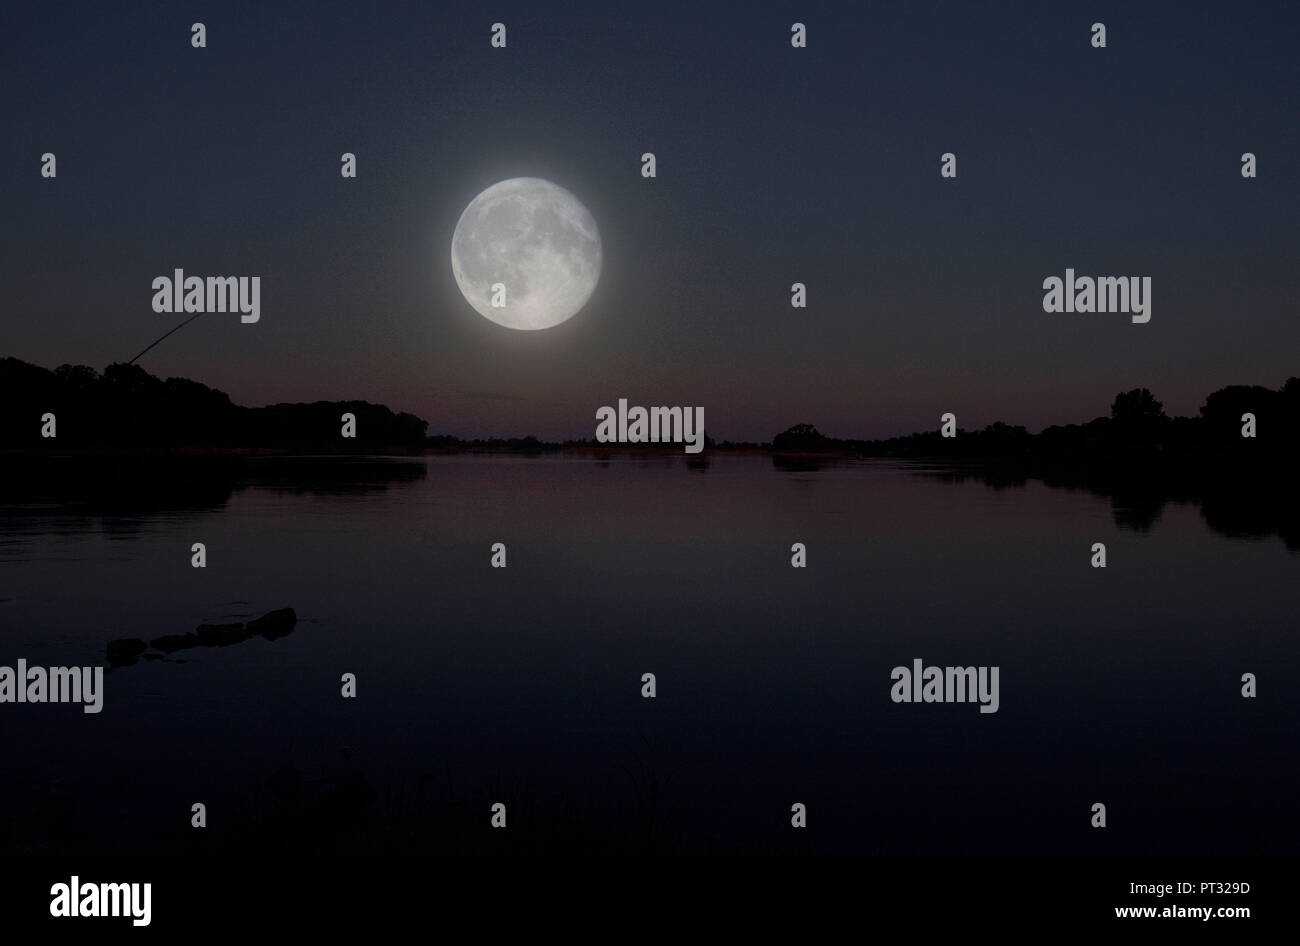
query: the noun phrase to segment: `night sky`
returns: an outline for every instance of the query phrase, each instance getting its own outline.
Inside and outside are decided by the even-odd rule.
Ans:
[[[152,312],[150,281],[179,267],[192,275],[261,275],[262,321],[242,326],[237,315],[207,314],[150,352],[140,364],[158,376],[185,376],[228,391],[238,404],[362,397],[428,418],[431,433],[591,437],[601,404],[702,404],[711,437],[764,440],[795,422],[812,422],[830,436],[884,436],[937,427],[944,410],[969,429],[1000,419],[1037,429],[1105,414],[1116,391],[1147,385],[1172,413],[1194,414],[1208,392],[1230,383],[1278,385],[1300,371],[1300,7],[1293,3],[1073,3],[723,4],[438,4],[26,4],[0,12],[4,106],[0,116],[3,318],[0,352],[45,366],[123,362],[181,319]],[[447,250],[458,215],[483,187],[512,176],[542,176],[572,191],[596,217],[604,244],[604,274],[589,305],[566,324],[541,332],[512,332],[478,316],[455,288]],[[1042,280],[1069,267],[1082,274],[1152,276],[1152,321],[1134,326],[1124,314],[1044,314]],[[958,179],[940,179],[940,154],[957,154]],[[790,308],[792,282],[808,284],[808,309]],[[1258,155],[1258,179],[1240,177],[1241,152]],[[340,153],[357,154],[358,179],[340,177]],[[808,24],[808,49],[790,47],[792,22]],[[507,24],[507,49],[489,47],[492,22]],[[658,178],[641,179],[640,155],[657,154]],[[1092,22],[1107,24],[1108,48],[1090,47]],[[207,49],[190,47],[193,21],[207,24]],[[39,176],[44,151],[57,154],[58,178]]]

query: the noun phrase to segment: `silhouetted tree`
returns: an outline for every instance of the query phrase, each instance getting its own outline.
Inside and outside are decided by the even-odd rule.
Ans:
[[[794,425],[773,438],[772,447],[777,450],[793,451],[824,450],[834,446],[834,442],[820,433],[812,424],[802,423]]]
[[[1149,425],[1168,418],[1163,409],[1163,404],[1155,398],[1147,388],[1138,388],[1117,395],[1112,403],[1111,418],[1117,423],[1125,425]]]
[[[99,374],[91,366],[64,364],[55,369],[54,375],[65,388],[76,391],[89,391],[99,380]]]
[[[1247,445],[1241,435],[1242,415],[1248,412],[1255,415],[1260,431],[1268,431],[1270,438],[1278,432],[1275,425],[1278,420],[1281,395],[1277,392],[1261,386],[1231,385],[1218,390],[1209,395],[1200,410],[1208,442],[1218,447],[1239,448]]]
[[[1147,388],[1138,388],[1116,395],[1111,408],[1111,427],[1109,434],[1111,445],[1128,449],[1155,449],[1160,445],[1169,419],[1163,409],[1163,405]]]

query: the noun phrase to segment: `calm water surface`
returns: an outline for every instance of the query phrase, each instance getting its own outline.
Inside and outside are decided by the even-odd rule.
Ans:
[[[0,664],[103,664],[108,640],[188,632],[201,622],[244,621],[277,607],[294,607],[300,620],[290,637],[185,651],[112,671],[98,717],[73,706],[0,705],[6,765],[0,847],[12,852],[140,851],[523,852],[548,850],[903,853],[1294,853],[1297,839],[1300,650],[1295,619],[1300,557],[1276,539],[1232,540],[1210,530],[1195,505],[1167,505],[1148,531],[1133,531],[1107,498],[1038,485],[995,490],[975,480],[950,482],[880,461],[785,473],[768,458],[715,458],[693,470],[682,459],[564,458],[435,457],[406,463],[404,476],[360,474],[320,489],[242,484],[206,507],[133,515],[8,506],[0,519]],[[894,705],[889,671],[920,656],[927,664],[1000,666],[1000,712],[982,715],[975,704]],[[489,807],[508,804],[508,831],[489,829]],[[1240,675],[1257,673],[1260,698],[1240,697]],[[1089,828],[1090,806],[1107,803],[1109,828]],[[193,802],[208,805],[208,829],[188,827]],[[808,830],[789,827],[792,803],[808,805]],[[1106,542],[1109,567],[1090,568],[1090,545]],[[190,567],[190,544],[207,543],[208,568]],[[508,568],[488,567],[493,542],[507,544]],[[807,544],[808,568],[790,568],[791,543]],[[358,698],[340,698],[342,673],[356,674]],[[657,674],[658,698],[640,698],[644,672]]]

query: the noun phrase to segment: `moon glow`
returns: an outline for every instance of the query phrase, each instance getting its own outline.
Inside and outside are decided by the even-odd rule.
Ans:
[[[601,240],[593,217],[571,192],[540,178],[512,178],[493,185],[475,197],[460,216],[451,241],[451,262],[456,281],[464,297],[481,315],[502,326],[520,330],[539,330],[557,325],[574,316],[591,297],[600,275],[602,260]],[[504,294],[493,289],[494,283],[504,285]]]

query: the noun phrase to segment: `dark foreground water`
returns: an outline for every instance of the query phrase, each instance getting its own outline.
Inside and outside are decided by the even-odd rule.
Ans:
[[[789,473],[766,458],[717,458],[694,470],[682,459],[436,457],[320,475],[324,460],[237,482],[186,508],[122,510],[10,503],[0,519],[0,664],[103,664],[109,639],[186,633],[202,622],[244,621],[275,608],[294,607],[300,622],[289,637],[182,651],[112,671],[99,716],[68,705],[1,705],[0,849],[10,852],[404,852],[1293,853],[1297,847],[1300,722],[1296,604],[1300,557],[1276,538],[1232,539],[1209,529],[1196,505],[1167,505],[1143,531],[1107,498],[1034,484],[1001,490],[871,461]],[[927,664],[1000,667],[1000,711],[989,715],[972,704],[894,704],[889,672],[917,657]],[[1092,542],[1107,544],[1108,568],[1090,568]],[[508,568],[490,568],[492,542],[507,544]],[[807,544],[808,568],[790,568],[792,542]],[[207,543],[208,568],[190,567],[190,545]],[[1242,673],[1258,675],[1259,698],[1241,698]],[[192,803],[207,805],[208,828],[190,828]],[[507,804],[507,829],[489,827],[493,803]],[[341,674],[357,675],[357,699],[340,697]],[[791,804],[807,805],[807,829],[791,828]],[[1090,827],[1093,803],[1107,805],[1107,828]],[[656,674],[658,697],[641,698],[644,672]]]

